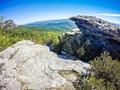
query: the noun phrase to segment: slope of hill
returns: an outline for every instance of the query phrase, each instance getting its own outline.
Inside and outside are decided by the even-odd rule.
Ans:
[[[25,26],[30,29],[32,30],[36,30],[43,31],[44,30],[45,31],[49,31],[62,32],[69,31],[76,27],[76,26],[73,21],[65,19],[59,19],[57,20],[51,20],[45,21],[41,21],[30,23],[23,25],[24,26]]]

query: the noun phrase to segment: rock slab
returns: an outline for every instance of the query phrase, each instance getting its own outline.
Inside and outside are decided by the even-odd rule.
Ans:
[[[35,43],[31,41],[24,40],[19,42],[5,50],[1,52],[0,53],[0,90],[48,90],[51,88],[56,89],[54,88],[59,88],[64,85],[70,88],[70,87],[68,86],[72,84],[68,81],[70,80],[74,80],[75,77],[73,77],[74,75],[68,77],[67,79],[63,77],[60,75],[59,74],[60,71],[71,71],[73,70],[80,73],[87,71],[85,69],[90,67],[89,64],[83,63],[83,62],[79,60],[80,61],[65,60],[61,58],[58,58],[56,54],[54,52],[50,52],[49,48],[47,46],[43,46]],[[74,90],[73,86],[70,90]],[[66,89],[59,89],[62,90],[68,90]]]

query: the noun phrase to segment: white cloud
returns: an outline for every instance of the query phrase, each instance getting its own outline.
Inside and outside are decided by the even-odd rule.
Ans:
[[[120,14],[116,13],[95,13],[91,14],[82,14],[85,15],[92,16],[96,16],[96,17],[107,21],[110,22],[118,24],[120,24]]]
[[[102,16],[111,16],[116,17],[120,17],[120,14],[113,14],[107,13],[104,13],[100,14],[95,14],[93,15]]]

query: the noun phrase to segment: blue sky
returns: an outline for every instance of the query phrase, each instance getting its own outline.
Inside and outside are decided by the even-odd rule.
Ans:
[[[0,17],[1,15],[6,17],[6,19],[11,19],[15,21],[15,23],[19,24],[23,24],[31,22],[47,20],[56,19],[61,19],[68,18],[72,16],[81,15],[90,15],[98,17],[103,19],[114,23],[119,23],[120,25],[120,0],[0,0]]]

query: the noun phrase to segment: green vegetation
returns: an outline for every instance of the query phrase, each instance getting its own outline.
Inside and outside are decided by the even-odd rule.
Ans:
[[[36,43],[44,44],[48,44],[52,46],[54,46],[54,44],[57,44],[59,42],[58,37],[58,33],[50,32],[43,31],[39,32],[41,31],[30,30],[24,27],[18,27],[10,30],[6,30],[4,29],[5,30],[1,29],[0,32],[0,51],[1,51],[17,42],[23,40],[31,40],[35,42]]]
[[[49,31],[57,32],[61,33],[62,32],[66,32],[71,30],[77,26],[74,24],[75,23],[70,20],[64,19],[60,19],[58,20],[50,20],[46,21],[36,22],[24,25],[25,26],[30,30],[46,31],[50,32]]]
[[[86,38],[83,34],[79,34],[79,43],[76,39],[75,41],[72,36],[68,34],[66,34],[61,37],[61,41],[59,46],[61,46],[61,50],[62,49],[68,53],[69,53],[75,56],[81,60],[83,61],[87,61],[87,62],[93,59],[94,57],[99,56],[101,51],[100,50],[96,50],[96,49],[92,44],[90,41],[91,40],[86,40]]]
[[[81,40],[81,47],[76,48],[77,52],[78,55],[81,60],[86,61],[87,61],[87,62],[91,60],[95,57],[100,55],[100,51],[95,49],[94,47],[88,39],[87,41],[85,40],[86,41]]]
[[[112,60],[112,57],[108,54],[110,53],[104,52],[105,53],[101,54],[101,56],[94,59],[94,60],[90,62],[93,67],[90,71],[90,76],[84,77],[79,77],[82,79],[80,80],[84,82],[76,84],[75,85],[76,89],[79,90],[119,90],[120,86],[120,62],[116,60]]]

